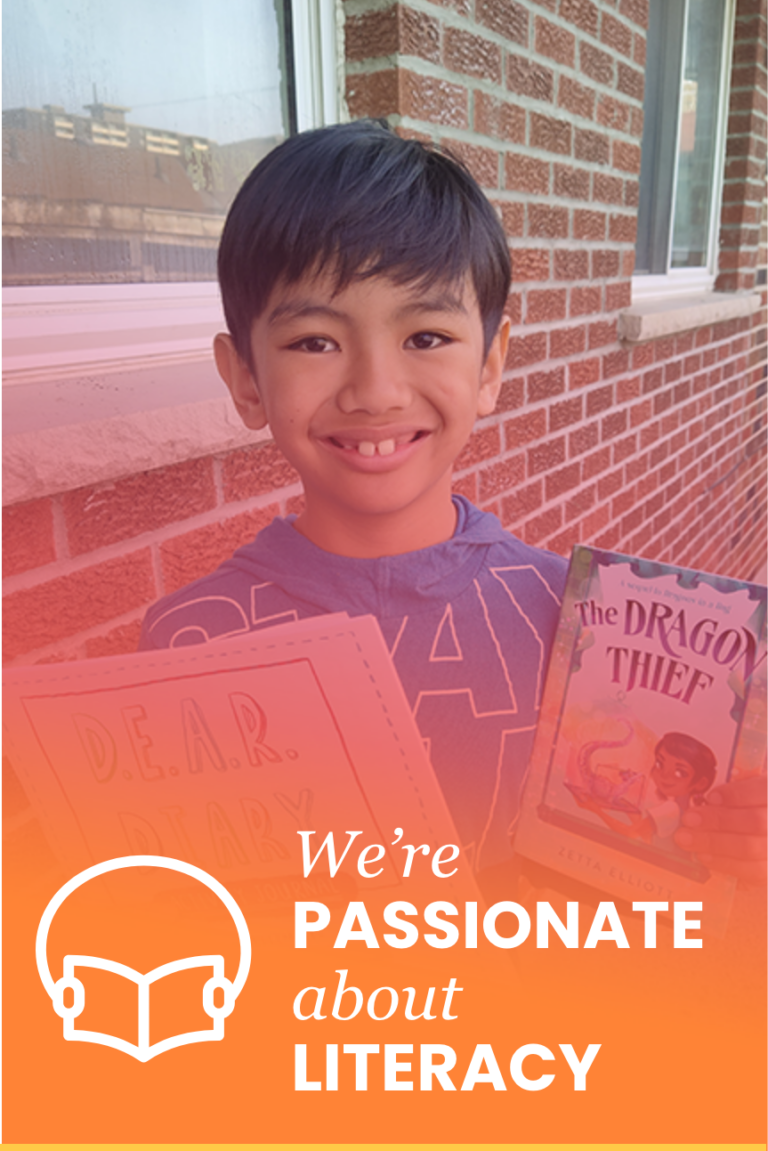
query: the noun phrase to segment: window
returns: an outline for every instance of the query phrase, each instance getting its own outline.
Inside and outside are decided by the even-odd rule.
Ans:
[[[290,132],[339,120],[335,0],[132,0],[7,0],[4,9],[3,133],[4,173],[3,225],[6,503],[233,446],[244,439],[227,410],[210,357],[210,336],[223,325],[214,269],[218,239],[230,201],[249,168]]]
[[[732,0],[651,0],[649,22],[636,261],[633,296],[685,294],[711,290],[716,275],[718,226],[724,151],[734,6]]]

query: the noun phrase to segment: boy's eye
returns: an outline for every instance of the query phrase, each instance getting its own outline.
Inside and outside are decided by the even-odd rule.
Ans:
[[[428,350],[442,346],[451,342],[449,337],[432,332],[417,332],[406,340],[406,347],[410,347],[418,350]]]
[[[288,346],[290,350],[302,351],[312,353],[321,353],[332,352],[338,350],[338,344],[330,338],[319,336],[307,336],[295,341]]]

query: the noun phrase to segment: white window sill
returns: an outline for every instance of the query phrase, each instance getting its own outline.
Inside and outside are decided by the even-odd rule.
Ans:
[[[269,432],[255,434],[242,425],[215,370],[211,352],[212,335],[225,328],[216,284],[180,284],[14,289],[5,292],[4,354],[3,505],[13,504],[228,450],[269,437]]]
[[[630,344],[643,343],[712,324],[753,314],[761,305],[761,296],[756,293],[724,293],[711,292],[658,299],[643,299],[634,303],[618,316],[618,338]]]

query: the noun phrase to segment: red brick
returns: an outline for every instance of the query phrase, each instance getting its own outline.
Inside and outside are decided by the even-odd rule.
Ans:
[[[616,311],[630,306],[632,301],[632,286],[630,281],[606,285],[606,311]]]
[[[591,349],[615,342],[617,338],[617,322],[614,320],[594,323],[589,326],[589,347]]]
[[[559,280],[568,280],[585,279],[589,276],[588,255],[587,250],[556,249],[554,256],[554,279]]]
[[[399,3],[396,9],[399,19],[399,38],[397,50],[402,54],[418,56],[433,63],[440,63],[440,22],[433,17],[422,12],[417,12]],[[374,37],[371,46],[374,50],[370,52],[370,56],[390,54],[383,52]],[[345,54],[348,42],[347,36],[348,22],[345,22]],[[378,14],[374,12],[366,15],[374,16]]]
[[[584,86],[567,76],[561,74],[558,84],[558,105],[578,116],[590,120],[594,118],[595,100],[595,94],[593,90]]]
[[[545,477],[545,490],[547,500],[553,500],[560,496],[567,491],[571,490],[579,485],[581,481],[581,464],[577,462],[568,465],[554,472],[548,473]]]
[[[210,573],[239,547],[251,541],[260,529],[268,525],[278,513],[278,505],[272,504],[267,507],[248,511],[180,535],[164,542],[160,548],[162,568],[166,593],[177,589],[194,580]]]
[[[466,89],[455,84],[429,76],[419,75],[404,70],[400,73],[401,83],[401,113],[413,118],[447,126],[469,128],[468,107],[468,93]]]
[[[574,239],[593,240],[604,240],[606,231],[607,218],[605,212],[577,209],[574,211],[573,230]]]
[[[544,444],[538,445],[528,450],[528,475],[532,476],[547,471],[564,463],[565,459],[565,437],[560,437]]]
[[[560,197],[586,200],[590,199],[590,173],[586,170],[559,164],[554,165],[554,194]]]
[[[646,367],[654,361],[652,344],[646,343],[635,346],[632,350],[632,365],[633,369]]]
[[[524,235],[525,223],[525,207],[523,203],[517,203],[503,202],[493,204],[500,212],[502,224],[507,237],[520,236]]]
[[[618,66],[618,74],[617,87],[620,92],[635,99],[642,103],[644,92],[644,72],[619,61]],[[638,135],[642,132],[642,120],[637,123],[633,120],[631,127],[633,134]]]
[[[523,296],[522,292],[511,292],[507,299],[504,310],[504,314],[510,317],[512,324],[518,327],[522,322],[522,300]]]
[[[498,455],[501,451],[499,426],[493,425],[473,432],[454,464],[454,470],[459,471]]]
[[[569,388],[572,389],[579,387],[583,387],[598,380],[600,376],[600,362],[598,358],[592,358],[586,360],[578,361],[569,365]]]
[[[351,116],[357,118],[366,116],[383,117],[398,113],[400,109],[398,74],[393,68],[370,73],[348,75],[346,79],[346,97]]]
[[[593,279],[614,277],[619,274],[620,264],[620,258],[619,253],[615,250],[598,250],[592,250],[591,256],[592,268],[592,275]]]
[[[584,459],[582,463],[582,468],[584,480],[588,479],[603,472],[606,468],[610,466],[610,447],[601,447],[600,449]]]
[[[620,468],[598,480],[598,494],[601,500],[605,500],[610,496],[621,490],[623,483],[623,470]],[[631,499],[631,491],[623,494]]]
[[[550,322],[564,319],[566,314],[566,288],[554,290],[539,290],[529,289],[527,293],[527,306],[526,323]]]
[[[524,46],[528,46],[529,24],[528,13],[524,5],[511,0],[477,0],[476,7],[476,14],[478,21],[504,38]]]
[[[564,66],[573,67],[575,60],[575,50],[576,38],[572,33],[542,17],[535,17],[535,51],[540,54],[551,59]]]
[[[639,397],[641,393],[641,381],[639,376],[619,380],[616,385],[616,403],[623,404]]]
[[[623,23],[604,10],[602,17],[600,36],[601,42],[615,51],[627,56],[631,56],[632,42],[632,34],[630,29]]]
[[[157,595],[153,577],[150,550],[146,548],[8,595],[4,601],[4,659],[9,660],[76,635],[150,603]]]
[[[575,287],[571,290],[570,303],[570,313],[572,317],[597,313],[601,311],[601,288],[594,286],[588,287]]]
[[[473,472],[461,477],[456,477],[452,478],[451,491],[457,494],[462,495],[476,505],[478,500],[477,473]]]
[[[627,371],[629,367],[629,350],[625,348],[621,348],[603,356],[602,365],[602,372],[603,378],[607,379],[611,377]],[[617,401],[620,399],[617,394]]]
[[[345,55],[348,60],[357,61],[394,54],[399,48],[398,23],[398,8],[394,6],[382,11],[369,12],[359,16],[348,17],[345,23]]]
[[[621,0],[619,8],[621,15],[631,21],[644,30],[648,28],[649,8],[648,0]]]
[[[640,170],[640,150],[639,146],[622,141],[616,140],[613,144],[613,166],[618,169],[624,171],[637,175]]]
[[[562,510],[559,505],[528,521],[525,525],[523,536],[525,542],[531,545],[536,545],[559,528],[562,522]]]
[[[139,474],[95,487],[82,488],[64,495],[62,502],[71,555],[79,555],[151,531],[212,509],[216,504],[211,458],[202,458]]]
[[[546,543],[547,549],[563,556],[568,556],[575,545],[581,542],[581,534],[578,525],[571,525],[565,530],[547,540]]]
[[[559,329],[549,333],[549,354],[551,359],[576,356],[584,351],[586,340],[586,333],[583,326]]]
[[[626,207],[630,207],[637,208],[639,204],[639,180],[626,180],[624,184],[624,195],[623,202]],[[631,268],[627,274],[631,274]]]
[[[582,399],[580,395],[549,406],[549,432],[556,432],[582,419]]]
[[[274,443],[265,443],[238,449],[225,456],[222,462],[222,482],[225,501],[232,502],[246,499],[273,491],[299,482],[299,476]]]
[[[514,336],[510,338],[505,366],[509,369],[513,369],[532,364],[546,359],[547,338],[545,332],[536,332],[526,336]]]
[[[522,378],[503,381],[496,407],[496,413],[500,412],[514,410],[523,406],[524,400],[524,382]],[[509,355],[507,361],[507,368],[509,365]]]
[[[613,57],[583,40],[579,46],[579,59],[582,72],[594,80],[605,85],[612,85],[614,78],[614,68]]]
[[[584,32],[593,37],[597,38],[598,26],[598,8],[591,0],[561,0],[559,15],[562,19],[578,27],[580,31]]]
[[[608,550],[612,550],[617,547],[621,537],[618,527],[614,526],[597,536],[594,540],[594,546]]]
[[[128,654],[137,651],[141,632],[141,620],[137,620],[128,624],[116,627],[103,635],[88,639],[85,644],[85,653],[87,658],[96,658],[106,656]]]
[[[597,421],[581,427],[571,433],[568,438],[568,456],[572,458],[592,449],[597,445],[599,437],[599,429]],[[609,460],[607,454],[603,467],[608,466]],[[590,467],[594,466],[594,457],[590,457],[591,462]],[[594,473],[590,470],[590,475]]]
[[[593,512],[582,520],[579,526],[581,543],[589,543],[592,539],[596,532],[605,527],[610,519],[610,511],[606,505],[601,505]]]
[[[623,433],[627,430],[628,422],[628,413],[626,409],[622,409],[611,413],[602,420],[601,437],[604,442],[617,436]]]
[[[629,105],[610,96],[602,94],[598,98],[596,114],[596,121],[603,126],[611,129],[625,132],[629,130],[631,109]]]
[[[525,144],[526,118],[524,109],[507,101],[495,98],[482,91],[476,91],[474,97],[474,105],[475,131],[480,134],[515,143]]]
[[[567,122],[537,113],[531,112],[530,117],[530,143],[534,147],[561,155],[570,155],[572,142],[572,126]]]
[[[614,441],[613,446],[613,461],[615,465],[625,460],[636,453],[637,449],[637,436],[633,433],[620,440]]]
[[[587,394],[587,403],[586,412],[587,416],[592,416],[608,409],[613,405],[613,387],[609,385],[593,390]]]
[[[593,196],[596,201],[611,204],[621,204],[623,200],[623,182],[620,178],[608,175],[604,173],[596,172],[593,178]]]
[[[531,237],[540,238],[566,238],[568,234],[568,209],[541,204],[528,204],[528,215],[529,233]]]
[[[514,523],[539,508],[543,502],[543,486],[540,479],[524,487],[519,487],[512,493],[502,498],[502,522],[505,526]]]
[[[582,129],[577,129],[574,138],[574,156],[580,160],[592,163],[607,164],[610,158],[610,142],[608,136],[592,130]]]
[[[513,153],[506,153],[505,158],[505,187],[510,190],[532,194],[547,194],[549,190],[549,163],[530,156]]]
[[[481,187],[492,190],[499,186],[499,169],[498,152],[494,149],[483,147],[452,139],[447,139],[443,141],[444,148],[462,162],[469,170]]]
[[[477,77],[498,84],[502,83],[502,56],[500,47],[493,42],[459,28],[447,27],[444,34],[444,63],[449,69]]]
[[[635,243],[636,233],[636,215],[610,215],[609,222],[609,239],[615,242]]]
[[[510,450],[524,445],[542,437],[546,434],[546,411],[541,408],[526,413],[514,419],[506,421],[504,425],[504,434],[506,447]]]
[[[594,505],[596,496],[596,485],[591,485],[585,488],[566,501],[565,512],[566,523],[582,515],[586,512]]]
[[[52,505],[50,500],[43,499],[7,506],[3,510],[3,576],[7,577],[52,562],[55,558]]]
[[[524,456],[520,454],[511,458],[486,467],[479,473],[479,480],[480,490],[479,494],[480,502],[484,503],[518,486],[525,478]]]
[[[563,366],[549,370],[531,373],[528,377],[527,384],[527,397],[529,403],[535,403],[562,394],[565,390],[565,371]]]
[[[521,56],[509,55],[507,66],[507,87],[518,94],[535,100],[552,102],[554,89],[554,76],[552,71],[539,64],[528,60]]]

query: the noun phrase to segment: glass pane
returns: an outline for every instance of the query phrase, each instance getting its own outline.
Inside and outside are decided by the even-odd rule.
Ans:
[[[725,0],[689,0],[685,57],[681,96],[677,164],[677,177],[671,259],[671,268],[707,266],[717,148],[717,136],[724,28]]]
[[[229,203],[245,175],[285,134],[279,27],[274,0],[68,0],[5,0],[3,16],[3,142],[4,164],[3,229],[3,276],[5,284],[120,282],[213,279],[218,238]]]

